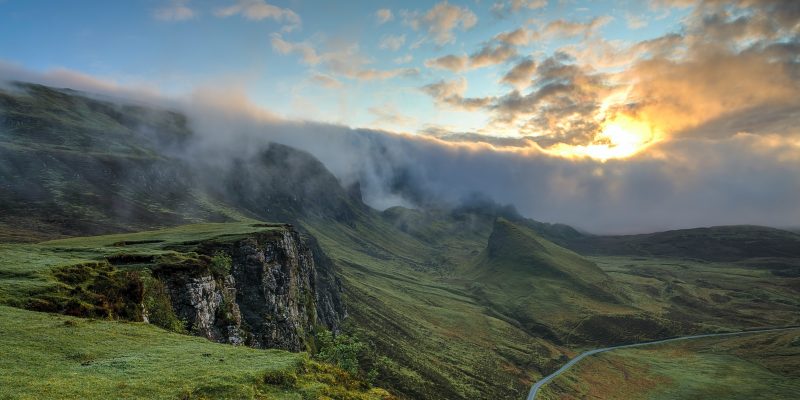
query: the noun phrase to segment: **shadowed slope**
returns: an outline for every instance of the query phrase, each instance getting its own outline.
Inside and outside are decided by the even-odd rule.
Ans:
[[[800,234],[788,231],[767,227],[743,226],[725,226],[676,230],[647,234],[619,236],[584,236],[565,240],[563,244],[582,254],[603,255],[633,255],[690,258],[713,261],[731,261],[757,257],[800,257]]]
[[[486,249],[464,274],[475,282],[471,286],[473,293],[502,315],[517,323],[530,333],[545,337],[558,343],[615,342],[644,337],[653,338],[667,333],[663,321],[644,315],[634,308],[627,306],[622,299],[624,294],[606,274],[592,262],[571,251],[552,243],[526,227],[501,218],[496,221]]]

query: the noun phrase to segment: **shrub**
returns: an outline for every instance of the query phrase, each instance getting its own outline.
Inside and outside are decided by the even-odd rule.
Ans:
[[[285,387],[290,388],[296,387],[298,378],[294,372],[285,370],[273,370],[268,372],[263,376],[264,383],[272,385],[277,385]]]
[[[154,278],[150,278],[146,280],[143,304],[146,311],[149,323],[173,332],[180,333],[186,333],[186,323],[178,318],[172,308],[172,305],[166,288],[163,282]]]
[[[355,337],[343,334],[335,335],[331,332],[326,330],[319,330],[316,337],[318,349],[315,358],[321,361],[339,366],[342,369],[354,375],[358,374],[359,370],[359,353],[364,349],[364,345]]]
[[[228,275],[230,273],[232,265],[232,258],[226,253],[222,251],[218,251],[211,257],[211,261],[210,265],[212,273],[216,276],[221,277]]]

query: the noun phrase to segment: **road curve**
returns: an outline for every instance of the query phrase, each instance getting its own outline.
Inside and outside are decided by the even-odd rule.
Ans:
[[[561,374],[586,357],[596,354],[616,349],[625,348],[638,347],[666,343],[675,341],[714,337],[740,335],[747,334],[771,332],[785,330],[800,329],[798,326],[789,327],[758,329],[743,331],[723,333],[692,335],[647,342],[614,346],[586,351],[571,360],[556,371],[536,382],[531,388],[526,400],[535,400],[537,394],[541,387]]]

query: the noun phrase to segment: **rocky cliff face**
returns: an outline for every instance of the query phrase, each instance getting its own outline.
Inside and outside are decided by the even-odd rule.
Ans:
[[[305,350],[316,326],[320,325],[335,331],[345,314],[339,295],[339,288],[330,265],[321,253],[316,255],[302,240],[294,229],[287,227],[272,232],[253,234],[245,237],[201,243],[197,249],[199,253],[228,260],[222,272],[218,265],[214,268],[159,268],[153,272],[155,278],[163,282],[175,315],[184,322],[190,332],[222,343],[241,344],[261,348],[279,348],[296,351]]]

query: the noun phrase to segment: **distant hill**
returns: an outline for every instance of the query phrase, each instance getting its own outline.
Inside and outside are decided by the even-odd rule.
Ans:
[[[322,273],[317,283],[341,291],[347,307],[346,331],[357,334],[370,348],[363,360],[381,385],[406,398],[480,399],[525,397],[531,381],[557,368],[575,347],[652,339],[683,333],[791,321],[797,310],[798,234],[761,227],[722,227],[627,236],[591,236],[566,225],[539,222],[522,216],[511,206],[498,204],[483,195],[465,199],[459,204],[431,204],[416,209],[395,207],[379,212],[362,203],[359,185],[345,188],[321,162],[305,152],[275,143],[257,143],[239,147],[242,151],[213,147],[200,155],[190,152],[199,140],[185,116],[173,111],[110,102],[78,92],[20,83],[15,89],[0,92],[0,242],[30,242],[73,236],[138,231],[190,223],[242,221],[248,226],[266,221],[294,223],[312,250]],[[32,244],[1,244],[25,263],[1,262],[0,267],[45,268],[42,257],[31,257]],[[18,275],[11,269],[0,273],[14,284]],[[737,265],[719,265],[701,260],[733,260]],[[666,258],[694,258],[701,261],[675,262]],[[778,265],[770,274],[761,268]],[[753,264],[739,262],[754,257]]]
[[[667,330],[660,321],[642,316],[634,309],[625,304],[623,292],[617,287],[613,279],[591,261],[546,239],[525,225],[498,218],[495,222],[485,250],[465,273],[474,281],[470,288],[476,296],[484,299],[490,307],[503,316],[516,321],[528,331],[561,343],[592,341],[600,339],[621,341],[663,335]],[[595,323],[602,326],[602,332],[587,331],[584,327],[592,327]]]
[[[649,234],[616,236],[592,236],[586,235],[570,239],[563,242],[568,247],[582,254],[601,255],[633,255],[684,258],[691,258],[712,261],[731,261],[749,258],[769,257],[790,258],[800,257],[800,234],[779,229],[756,226],[720,226],[716,227],[676,230]]]
[[[498,218],[495,222],[487,244],[485,259],[478,266],[486,268],[490,279],[498,276],[522,274],[539,278],[548,278],[561,280],[573,285],[586,287],[597,284],[610,281],[609,277],[593,263],[573,252],[557,245],[545,239],[538,233],[522,225],[516,224],[503,218]]]
[[[195,160],[186,150],[195,139],[184,116],[176,112],[112,103],[72,91],[20,83],[14,91],[0,91],[0,210],[0,241],[29,241],[69,236],[140,230],[195,222],[244,220],[249,218],[292,222],[305,215],[323,216],[345,221],[353,219],[353,210],[364,205],[345,191],[334,176],[316,159],[309,154],[286,146],[266,144],[245,154],[218,153],[213,160]]]

